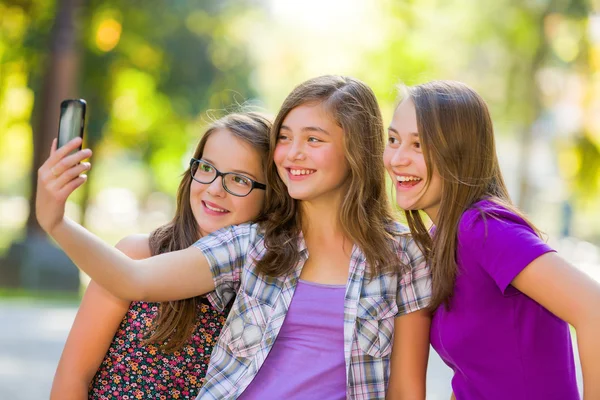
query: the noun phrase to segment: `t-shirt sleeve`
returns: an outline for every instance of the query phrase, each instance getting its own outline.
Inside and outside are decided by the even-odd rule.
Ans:
[[[207,259],[213,278],[215,286],[215,290],[207,294],[207,298],[217,310],[223,311],[228,304],[234,297],[239,287],[243,268],[246,260],[247,254],[257,236],[257,225],[253,224],[245,224],[231,226],[221,229],[199,239],[193,246],[201,251]]]
[[[399,279],[398,291],[397,295],[398,303],[398,316],[404,315],[425,308],[430,305],[431,295],[431,272],[420,249],[412,237],[406,235],[401,242],[403,245],[401,249],[402,254],[400,258],[404,264],[408,267]]]
[[[544,254],[554,250],[544,242],[524,220],[517,215],[505,209],[495,210],[492,214],[472,208],[464,214],[459,225],[459,247],[463,256],[477,263],[495,282],[502,293],[506,294],[507,289],[518,274],[534,260]]]

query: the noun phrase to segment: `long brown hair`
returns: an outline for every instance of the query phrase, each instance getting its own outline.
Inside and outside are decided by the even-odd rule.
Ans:
[[[266,254],[257,264],[257,271],[272,276],[280,276],[286,274],[296,266],[299,258],[297,239],[302,227],[302,218],[298,200],[291,198],[284,183],[279,176],[273,157],[282,123],[292,109],[307,103],[321,103],[332,118],[344,130],[344,150],[350,169],[348,181],[348,190],[343,199],[339,211],[339,220],[345,234],[364,252],[369,268],[367,273],[380,272],[397,267],[398,257],[394,250],[390,229],[392,218],[388,198],[385,191],[385,171],[382,161],[385,144],[382,119],[375,95],[367,85],[353,78],[337,76],[323,76],[306,81],[296,87],[285,100],[275,120],[271,131],[269,165],[267,169],[266,220],[262,225],[265,231]]]
[[[437,224],[432,238],[418,210],[405,211],[406,219],[415,240],[423,252],[432,269],[432,300],[430,308],[435,309],[443,304],[448,308],[453,295],[457,269],[456,257],[458,224],[463,213],[475,203],[486,198],[522,216],[539,235],[539,232],[512,203],[500,169],[496,151],[493,127],[489,111],[485,102],[475,91],[463,83],[451,81],[434,81],[410,87],[402,87],[403,101],[411,100],[416,108],[417,125],[427,169],[427,182],[430,182],[434,168],[441,175],[442,191]]]
[[[183,174],[177,193],[177,205],[174,218],[168,223],[158,228],[150,234],[149,243],[152,255],[185,249],[195,243],[201,236],[198,224],[192,212],[190,201],[190,188],[192,180],[189,167]],[[175,351],[183,347],[188,341],[197,322],[198,307],[204,297],[199,296],[183,300],[160,303],[158,316],[153,323],[150,336],[145,342],[160,344],[162,351]],[[271,126],[271,121],[262,114],[254,112],[242,112],[229,114],[211,124],[196,147],[193,157],[197,159],[201,158],[208,139],[217,130],[226,129],[236,137],[251,145],[260,155],[263,162],[262,168],[266,168],[267,158],[269,150],[269,133]],[[263,211],[254,221],[260,221],[264,219],[264,206]]]

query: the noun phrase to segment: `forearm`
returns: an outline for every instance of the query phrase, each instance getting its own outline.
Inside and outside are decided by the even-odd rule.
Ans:
[[[139,300],[143,297],[143,293],[140,289],[138,270],[135,265],[136,261],[131,259],[118,250],[110,246],[82,227],[66,218],[49,233],[56,241],[74,263],[94,280],[116,296],[126,300]]]
[[[578,346],[583,378],[583,388],[584,400],[600,399],[600,342],[598,339],[600,331],[600,316],[597,315],[589,320],[580,328],[576,329]]]
[[[200,251],[193,248],[165,253],[141,260],[133,260],[123,254],[118,250],[108,245],[76,223],[64,218],[50,233],[76,265],[89,275],[96,282],[118,298],[129,301],[171,301],[193,297],[207,293],[215,289],[213,278],[208,262]]]

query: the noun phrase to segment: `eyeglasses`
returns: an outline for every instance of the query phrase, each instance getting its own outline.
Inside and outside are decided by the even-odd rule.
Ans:
[[[211,183],[220,176],[222,177],[222,186],[227,192],[235,196],[242,197],[248,196],[253,189],[257,189],[266,190],[266,185],[255,181],[244,175],[237,173],[229,172],[223,173],[217,170],[217,168],[205,160],[200,160],[192,158],[190,162],[190,167],[191,177],[196,181],[203,184],[209,184]]]

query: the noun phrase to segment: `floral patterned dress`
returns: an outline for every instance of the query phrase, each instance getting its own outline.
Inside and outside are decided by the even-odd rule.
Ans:
[[[197,323],[190,341],[179,351],[165,354],[155,345],[141,345],[153,320],[158,315],[159,303],[133,302],[118,329],[103,361],[90,385],[89,399],[102,400],[165,399],[194,399],[203,383],[213,347],[217,340],[227,316],[228,310],[224,313],[217,312],[207,301],[203,301],[198,307]]]

